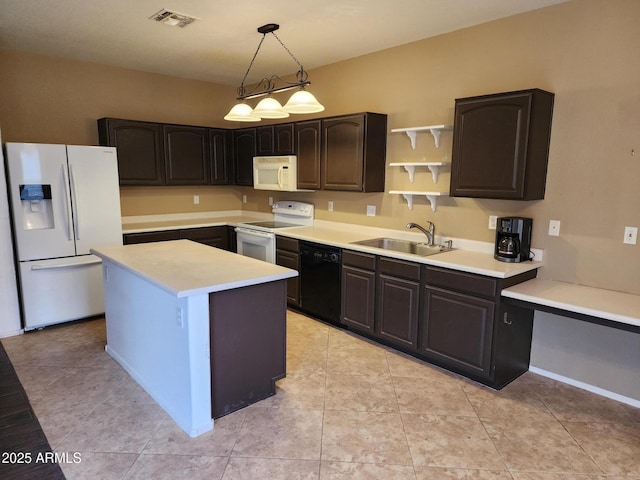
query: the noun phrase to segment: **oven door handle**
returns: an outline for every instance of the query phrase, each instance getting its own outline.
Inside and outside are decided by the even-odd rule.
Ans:
[[[235,229],[236,233],[238,233],[266,238],[272,238],[276,235],[270,232],[264,232],[256,230],[246,228],[242,227],[236,227]]]

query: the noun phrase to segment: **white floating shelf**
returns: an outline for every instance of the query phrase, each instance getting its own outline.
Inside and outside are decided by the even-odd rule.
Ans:
[[[406,133],[410,140],[412,148],[415,150],[416,146],[416,142],[417,132],[428,131],[431,133],[434,138],[436,148],[439,148],[439,143],[440,135],[442,131],[452,130],[452,125],[434,125],[432,126],[424,126],[404,128],[392,129],[391,132],[394,133],[398,132],[402,132]]]
[[[431,171],[434,183],[437,183],[439,171],[440,167],[450,165],[450,162],[394,162],[389,164],[389,166],[402,166],[406,170],[409,175],[409,179],[412,184],[414,182],[415,170],[416,167],[427,167]]]
[[[431,205],[431,209],[435,212],[437,207],[437,198],[443,196],[449,196],[449,192],[435,192],[413,191],[401,191],[393,190],[388,192],[391,194],[397,194],[402,195],[407,202],[410,210],[413,208],[413,196],[425,196],[429,201]]]

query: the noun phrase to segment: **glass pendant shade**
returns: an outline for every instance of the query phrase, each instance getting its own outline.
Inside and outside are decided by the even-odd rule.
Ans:
[[[249,105],[245,103],[239,103],[233,106],[228,114],[223,118],[229,121],[252,122],[256,122],[261,120],[259,116],[257,116]]]
[[[253,111],[253,115],[261,118],[274,119],[285,118],[289,117],[289,113],[284,110],[282,106],[277,100],[270,96],[267,96],[258,103]]]
[[[317,101],[313,94],[303,89],[301,89],[293,94],[283,108],[288,113],[296,114],[317,113],[325,110],[325,107]]]

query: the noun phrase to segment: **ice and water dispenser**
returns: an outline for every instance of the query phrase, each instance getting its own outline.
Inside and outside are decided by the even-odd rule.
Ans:
[[[20,197],[22,208],[23,227],[25,230],[42,229],[54,229],[54,218],[52,204],[51,185],[43,184],[26,184],[24,185],[19,185]]]

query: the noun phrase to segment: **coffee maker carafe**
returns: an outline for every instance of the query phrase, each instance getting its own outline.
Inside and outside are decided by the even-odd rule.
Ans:
[[[497,219],[496,238],[495,245],[494,258],[500,261],[507,262],[520,262],[530,260],[530,250],[532,223],[532,218],[516,217],[502,217]]]

